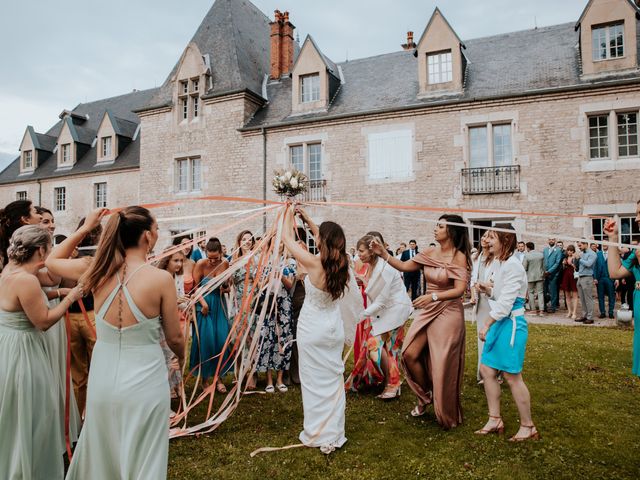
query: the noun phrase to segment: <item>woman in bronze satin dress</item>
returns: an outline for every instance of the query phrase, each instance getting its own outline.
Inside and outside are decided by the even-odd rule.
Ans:
[[[464,368],[465,342],[465,328],[462,298],[468,282],[470,267],[470,245],[467,227],[445,224],[449,222],[463,224],[464,220],[459,215],[442,215],[434,229],[434,236],[438,245],[420,253],[410,260],[403,262],[386,254],[384,249],[376,242],[372,242],[372,248],[393,267],[403,272],[417,271],[422,267],[427,283],[427,292],[412,303],[417,310],[403,345],[402,362],[408,384],[418,398],[418,403],[410,414],[415,417],[423,416],[429,404],[433,404],[438,423],[447,430],[462,424],[463,417],[460,399]]]

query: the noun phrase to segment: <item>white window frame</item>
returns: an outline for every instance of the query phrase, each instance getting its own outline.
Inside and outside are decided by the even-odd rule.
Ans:
[[[320,101],[320,73],[312,73],[314,74],[302,75],[300,77],[300,103],[308,103]]]
[[[469,168],[482,168],[511,166],[515,165],[514,142],[514,121],[505,120],[507,121],[499,121],[467,125],[468,163]],[[485,129],[486,137],[485,137],[486,165],[481,165],[473,164],[474,156],[473,158],[472,132],[481,130],[479,129]],[[509,127],[509,141],[508,145],[509,159],[505,161],[506,156],[497,152],[501,150],[503,151],[506,143],[496,144],[496,131],[500,131],[503,127]],[[501,138],[505,138],[504,134]]]
[[[600,114],[588,115],[587,119],[589,159],[592,160],[596,160],[609,159],[611,154],[611,143],[609,140],[611,130],[609,127],[610,114],[604,114]],[[605,129],[605,133],[602,135],[602,129]],[[596,145],[591,145],[594,140]]]
[[[638,125],[639,111],[615,111],[616,123],[616,130],[618,154],[618,158],[637,158],[640,153],[640,139],[638,129]],[[635,115],[635,122],[626,122],[621,125],[620,116]],[[624,127],[626,131],[621,133],[621,127]],[[625,143],[623,146],[621,140],[625,138]],[[629,153],[635,148],[635,153]],[[627,149],[626,153],[622,153],[625,148]],[[635,133],[628,131],[635,129]]]
[[[310,181],[319,181],[324,179],[324,149],[321,141],[306,141],[308,142],[293,143],[288,146],[288,162],[291,167],[299,170],[306,174]],[[320,157],[318,162],[314,162],[311,157],[316,154],[318,150]],[[294,152],[299,152],[301,148],[302,158],[297,153],[294,160]],[[319,163],[319,166],[314,165]]]
[[[367,150],[368,154],[367,163],[367,171],[368,179],[374,181],[402,181],[412,179],[414,175],[414,131],[410,128],[391,128],[384,131],[370,132],[367,137]]]
[[[108,190],[107,182],[95,182],[94,185],[94,208],[107,208]],[[103,186],[105,191],[101,191]]]
[[[27,150],[23,152],[23,169],[26,170],[32,170],[34,169],[33,156],[33,150]]]
[[[452,51],[447,51],[432,53],[427,53],[427,71],[428,84],[433,85],[435,84],[448,83],[453,81],[453,76]]]
[[[17,191],[16,194],[16,201],[27,200],[28,198],[28,192],[26,191]]]
[[[174,192],[178,194],[185,194],[197,192],[201,192],[203,187],[202,166],[202,160],[200,156],[193,156],[191,157],[181,157],[175,159],[174,174]],[[181,174],[181,166],[185,164],[184,177]]]
[[[60,186],[58,187],[54,187],[53,194],[53,203],[55,212],[66,212],[67,197],[66,190],[66,186]]]
[[[630,213],[628,214],[619,214],[620,222],[620,235],[621,243],[629,244],[633,241],[636,240],[640,241],[640,232],[637,231],[638,229],[635,219],[635,214]],[[607,220],[604,215],[599,218],[592,218],[591,225],[591,235],[595,240],[604,241],[608,240],[608,238],[604,233],[604,224]],[[611,217],[615,214],[606,215],[607,217]],[[598,229],[593,227],[598,224],[599,224]]]
[[[72,144],[69,143],[61,145],[61,164],[66,165],[70,163],[71,157],[71,145]]]
[[[106,137],[101,137],[101,147],[100,149],[101,153],[101,157],[104,158],[111,157],[112,153],[112,149],[113,143],[112,136],[104,136]]]
[[[623,58],[625,55],[624,22],[617,22],[612,24],[593,26],[592,29],[592,60],[595,62]],[[601,56],[602,50],[602,41],[604,41],[605,47],[605,56]],[[616,42],[619,37],[622,41],[620,45]],[[622,47],[622,53],[618,55],[618,49]],[[619,26],[621,30],[620,35],[617,35]],[[612,39],[615,43],[612,47],[611,43]],[[614,55],[612,55],[612,49],[615,51]],[[598,40],[596,44],[596,39]]]

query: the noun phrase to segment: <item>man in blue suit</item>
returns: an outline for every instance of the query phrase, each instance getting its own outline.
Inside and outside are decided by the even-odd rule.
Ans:
[[[561,268],[561,263],[563,256],[562,250],[556,246],[556,239],[551,237],[548,241],[549,246],[545,248],[543,252],[544,258],[544,266],[545,270],[544,275],[544,290],[545,300],[548,296],[550,300],[547,310],[548,313],[554,313],[559,307],[558,285]]]
[[[603,245],[601,251],[597,251],[597,258],[595,263],[593,276],[597,287],[598,300],[600,313],[600,318],[605,318],[605,296],[608,296],[608,314],[610,319],[614,318],[615,299],[616,299],[614,283],[610,278],[607,264],[608,258],[608,245]]]

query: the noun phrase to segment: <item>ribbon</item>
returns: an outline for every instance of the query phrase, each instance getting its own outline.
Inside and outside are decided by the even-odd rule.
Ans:
[[[65,365],[66,363],[65,382],[65,405],[64,412],[65,444],[69,462],[72,460],[72,454],[70,438],[70,399],[71,391],[70,393],[71,375],[71,349],[70,340],[71,328],[69,312],[66,310],[65,315],[66,343],[66,358]]]

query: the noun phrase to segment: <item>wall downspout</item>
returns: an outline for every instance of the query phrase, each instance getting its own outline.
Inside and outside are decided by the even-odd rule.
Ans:
[[[267,193],[267,140],[266,129],[262,126],[261,131],[263,142],[263,199],[264,203],[263,206],[266,207]],[[263,231],[266,232],[267,224],[267,214],[266,210],[263,214]]]
[[[40,180],[39,179],[37,180],[38,186],[38,201],[37,205],[42,205],[42,185]]]

